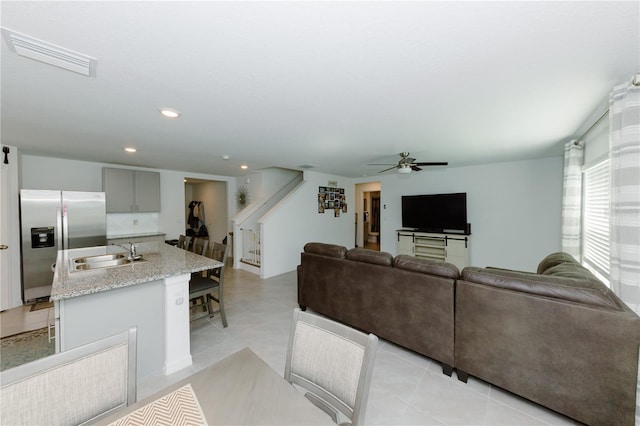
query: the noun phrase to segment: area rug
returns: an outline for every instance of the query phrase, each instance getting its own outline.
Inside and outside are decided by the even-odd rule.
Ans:
[[[49,343],[47,327],[18,334],[0,339],[0,371],[10,368],[41,358],[54,354],[55,350],[55,343],[53,340]]]
[[[53,302],[47,301],[40,301],[42,302],[37,302],[31,306],[30,312],[36,311],[39,310],[51,308],[54,307]]]

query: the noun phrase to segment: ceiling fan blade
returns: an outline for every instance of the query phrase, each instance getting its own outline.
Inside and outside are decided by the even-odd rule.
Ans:
[[[397,168],[397,166],[394,166],[380,171],[377,173],[383,173]]]
[[[396,163],[370,163],[366,165],[373,166],[387,166],[396,165]]]
[[[418,165],[413,164],[411,167],[412,170],[415,171],[420,171],[423,169],[417,166]]]
[[[448,165],[448,162],[415,162],[417,163],[413,163],[413,165],[420,166],[444,166]]]

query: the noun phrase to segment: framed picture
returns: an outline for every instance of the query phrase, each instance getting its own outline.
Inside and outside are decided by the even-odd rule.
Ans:
[[[325,213],[326,210],[333,209],[334,211],[334,217],[340,217],[341,212],[347,213],[347,207],[345,189],[332,186],[330,182],[330,186],[318,186],[318,197],[317,201],[318,205],[318,213]]]

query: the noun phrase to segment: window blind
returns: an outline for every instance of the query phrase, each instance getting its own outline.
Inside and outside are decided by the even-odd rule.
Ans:
[[[583,226],[583,253],[582,260],[585,265],[608,283],[610,258],[609,259],[610,221],[610,173],[609,160],[607,159],[589,168],[584,171]]]

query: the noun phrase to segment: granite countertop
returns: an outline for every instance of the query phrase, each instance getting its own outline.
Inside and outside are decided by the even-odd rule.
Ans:
[[[114,235],[108,235],[107,238],[109,240],[116,239],[135,238],[150,237],[163,236],[167,235],[165,233],[157,232],[151,232],[149,233],[128,234]]]
[[[51,300],[59,300],[71,298],[163,279],[179,275],[188,274],[221,266],[221,262],[160,242],[138,243],[137,253],[142,255],[143,261],[138,261],[122,266],[100,269],[77,271],[71,269],[71,263],[73,259],[81,257],[128,252],[122,248],[114,245],[64,250],[58,252],[51,293]]]

